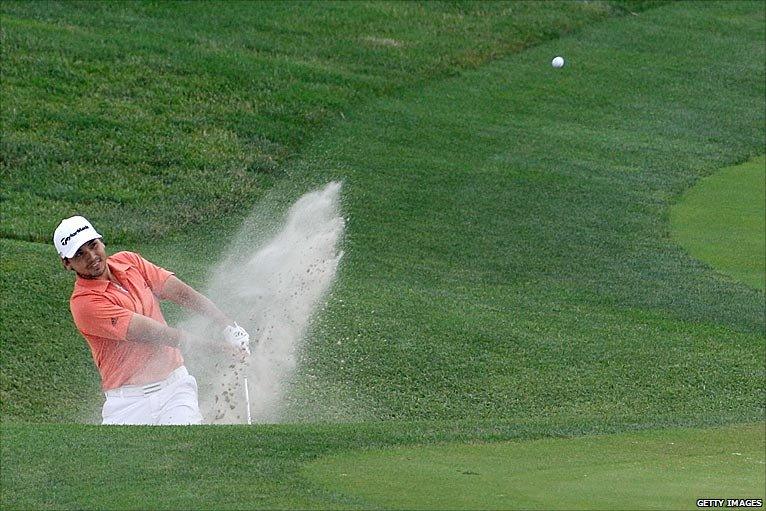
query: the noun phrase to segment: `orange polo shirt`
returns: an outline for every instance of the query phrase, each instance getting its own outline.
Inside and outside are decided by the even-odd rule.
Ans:
[[[142,314],[166,325],[157,296],[172,273],[155,265],[133,252],[119,252],[107,258],[107,263],[113,276],[121,285],[122,289],[108,280],[94,280],[77,277],[70,301],[70,307],[75,324],[88,343],[102,380],[102,389],[106,391],[126,385],[143,385],[164,379],[175,369],[184,363],[180,350],[176,348],[126,340],[126,335],[129,323],[134,314]]]

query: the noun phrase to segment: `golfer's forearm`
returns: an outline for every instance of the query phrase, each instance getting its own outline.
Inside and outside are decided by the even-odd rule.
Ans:
[[[188,334],[179,329],[172,328],[153,319],[139,314],[134,314],[130,321],[126,335],[126,340],[158,345],[164,345],[174,347],[179,347]]]
[[[227,316],[209,299],[186,284],[175,276],[171,276],[166,282],[162,291],[161,298],[170,300],[190,310],[210,318],[223,326],[229,325],[234,322]]]

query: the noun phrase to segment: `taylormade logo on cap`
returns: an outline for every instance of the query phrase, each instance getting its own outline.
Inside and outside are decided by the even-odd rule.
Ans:
[[[54,244],[61,258],[71,258],[83,244],[94,239],[101,238],[101,236],[93,227],[88,220],[81,216],[74,216],[63,220],[55,230],[53,238]]]
[[[66,246],[70,239],[80,232],[91,228],[92,227],[86,225],[77,229],[76,231],[60,241],[63,246]]]

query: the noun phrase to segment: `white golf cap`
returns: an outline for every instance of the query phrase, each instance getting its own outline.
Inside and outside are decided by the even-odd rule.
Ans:
[[[71,258],[84,243],[102,237],[94,228],[88,220],[81,216],[72,216],[72,217],[62,220],[54,233],[53,239],[55,247],[61,258]]]

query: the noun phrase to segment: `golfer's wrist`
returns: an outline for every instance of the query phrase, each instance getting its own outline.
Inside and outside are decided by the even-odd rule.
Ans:
[[[222,313],[217,315],[213,318],[216,323],[220,328],[222,330],[229,326],[234,325],[235,321],[226,315]]]

